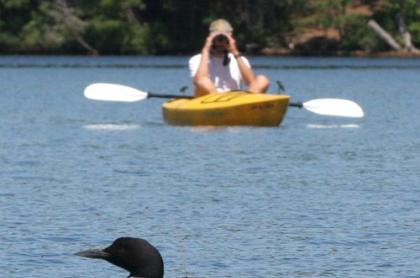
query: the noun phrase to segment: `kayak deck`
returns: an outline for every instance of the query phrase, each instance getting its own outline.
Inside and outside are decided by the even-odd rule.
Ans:
[[[185,98],[175,99],[164,103],[162,107],[164,120],[168,123],[174,125],[205,126],[278,126],[286,113],[289,101],[289,96],[285,95],[253,94],[241,91],[224,93],[212,93],[204,96],[191,99],[183,99]]]

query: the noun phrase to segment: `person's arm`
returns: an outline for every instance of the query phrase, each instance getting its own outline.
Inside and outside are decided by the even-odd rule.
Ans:
[[[201,53],[200,61],[198,67],[198,68],[194,77],[194,83],[204,78],[210,78],[208,65],[210,57],[209,51],[204,50],[204,47]]]
[[[236,41],[231,34],[226,34],[227,37],[229,41],[229,51],[232,53],[236,60],[241,74],[244,81],[247,86],[248,86],[255,80],[256,76],[251,67],[243,60],[239,51],[236,44]]]
[[[199,96],[207,94],[209,92],[216,90],[215,86],[211,80],[209,72],[209,67],[210,53],[214,37],[218,35],[217,33],[207,37],[205,44],[201,52],[201,56],[197,71],[193,79],[196,88],[195,92],[195,96]]]

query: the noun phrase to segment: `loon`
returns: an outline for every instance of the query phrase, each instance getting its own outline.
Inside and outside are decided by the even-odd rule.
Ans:
[[[162,256],[156,248],[144,239],[128,237],[122,237],[117,239],[109,246],[103,249],[91,249],[79,252],[74,255],[76,255],[89,258],[102,259],[126,270],[131,274],[126,278],[162,278],[164,274],[164,266]]]

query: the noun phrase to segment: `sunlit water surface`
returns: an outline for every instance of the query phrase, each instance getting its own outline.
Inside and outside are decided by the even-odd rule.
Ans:
[[[290,108],[282,125],[277,128],[208,128],[170,127],[163,122],[161,110],[162,99],[152,99],[137,103],[96,102],[83,98],[83,89],[92,82],[113,82],[159,93],[179,93],[179,88],[190,84],[186,57],[33,57],[8,56],[0,58],[0,277],[126,277],[127,273],[104,262],[85,259],[72,255],[85,248],[106,246],[119,236],[143,237],[156,246],[164,257],[167,277],[420,277],[420,113],[420,59],[290,58],[250,58],[257,72],[268,75],[272,81],[272,91],[276,91],[275,80],[281,80],[292,100],[301,101],[324,97],[353,99],[363,107],[366,117],[362,119],[344,119],[318,116],[307,111]]]

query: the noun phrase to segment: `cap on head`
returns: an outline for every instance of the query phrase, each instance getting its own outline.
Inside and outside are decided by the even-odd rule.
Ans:
[[[209,30],[210,34],[218,32],[225,33],[232,33],[233,29],[231,25],[227,20],[223,19],[219,19],[212,21],[209,27]]]

